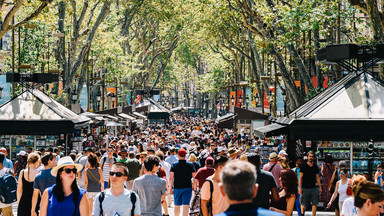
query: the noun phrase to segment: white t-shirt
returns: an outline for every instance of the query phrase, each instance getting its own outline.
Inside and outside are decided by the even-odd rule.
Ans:
[[[338,190],[339,198],[339,202],[343,202],[345,200],[350,197],[346,193],[348,187],[349,179],[346,180],[348,181],[344,184],[343,185],[341,180],[339,180]]]
[[[354,197],[350,197],[346,199],[343,203],[341,214],[343,216],[356,216],[357,214],[357,207],[354,206]]]
[[[107,156],[103,156],[105,157],[102,157],[100,161],[100,165],[102,165],[102,170],[103,178],[104,182],[108,182],[109,176],[110,176],[109,172],[111,171],[111,166],[108,164],[112,164],[117,161],[116,158],[112,157],[110,160]],[[104,162],[104,167],[103,165]]]
[[[4,166],[4,168],[0,170],[0,177],[2,177],[9,169],[10,168],[5,168]],[[0,208],[5,208],[11,206],[13,205],[11,204],[5,204],[0,202]]]
[[[135,194],[134,193],[126,189],[124,189],[123,193],[116,197],[110,192],[110,189],[106,189],[108,190],[105,190],[105,196],[103,201],[102,204],[103,211],[103,215],[109,215],[113,216],[117,215],[122,216],[131,216],[132,203],[131,202],[131,194]],[[99,193],[94,200],[93,207],[94,205],[92,215],[96,215],[96,216],[100,215],[100,210],[99,197],[101,193]],[[135,193],[136,199],[134,213],[134,215],[141,215],[140,206],[140,201],[139,196]]]
[[[166,174],[167,181],[168,179],[169,181],[170,173],[171,165],[167,162],[163,161],[162,161],[158,164],[162,165],[160,166],[163,167]]]

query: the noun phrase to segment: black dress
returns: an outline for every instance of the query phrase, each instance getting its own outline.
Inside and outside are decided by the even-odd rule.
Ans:
[[[23,183],[22,193],[18,207],[17,214],[19,216],[30,216],[31,214],[32,199],[33,193],[33,186],[34,182],[30,182],[25,179],[26,172],[22,171],[23,173],[22,181]],[[38,213],[38,208],[36,208],[36,213]],[[38,205],[40,203],[37,203],[37,207]]]

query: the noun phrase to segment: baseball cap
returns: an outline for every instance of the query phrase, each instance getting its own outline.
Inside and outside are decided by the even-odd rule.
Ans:
[[[279,155],[283,155],[287,156],[288,155],[285,150],[281,150],[279,153]]]
[[[20,151],[17,155],[18,156],[26,156],[28,154],[24,151]]]
[[[208,156],[205,162],[207,165],[213,165],[214,161],[212,157],[209,156],[209,158]]]
[[[223,147],[218,147],[218,152],[225,151],[227,150]]]
[[[183,148],[181,148],[178,152],[178,156],[183,157],[185,157],[186,153],[186,150]]]
[[[278,158],[278,154],[277,156],[276,152],[272,152],[269,156],[269,159],[274,159]]]

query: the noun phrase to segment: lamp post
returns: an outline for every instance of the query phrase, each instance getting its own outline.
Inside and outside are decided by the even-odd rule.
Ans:
[[[4,88],[2,87],[0,87],[0,100],[2,96],[2,92]]]
[[[249,107],[249,97],[247,96],[245,97],[245,101],[246,109],[250,108]]]
[[[77,94],[76,89],[75,87],[72,93],[72,99],[74,104],[76,104],[77,100]]]
[[[234,106],[235,104],[235,98],[232,94],[230,99],[231,101],[231,106]]]
[[[284,116],[287,116],[286,111],[286,98],[287,94],[286,96],[286,91],[282,91],[283,100],[284,104]]]
[[[98,92],[97,93],[97,97],[96,95],[97,101],[97,106],[99,112],[100,110],[100,105],[101,99],[101,95],[100,88]]]
[[[238,97],[240,107],[244,106],[243,105],[243,96],[241,95],[240,94],[239,99]]]
[[[259,98],[260,100],[258,93],[256,93],[255,96],[255,107],[257,107],[259,103]]]
[[[116,95],[113,93],[115,92],[112,92],[111,97],[112,104],[112,108],[116,107],[115,106],[114,104],[115,104],[117,96],[116,98]]]

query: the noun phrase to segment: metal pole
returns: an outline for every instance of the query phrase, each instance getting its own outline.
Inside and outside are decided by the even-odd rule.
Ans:
[[[12,29],[12,73],[15,73],[15,29]],[[15,95],[15,86],[16,86],[14,82],[12,84],[12,97],[16,96]],[[12,24],[13,26],[15,22],[15,18],[13,16],[12,20]]]

